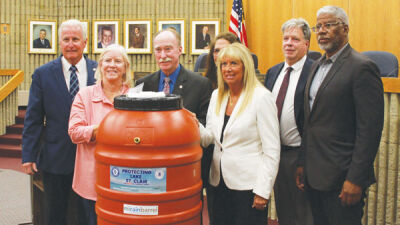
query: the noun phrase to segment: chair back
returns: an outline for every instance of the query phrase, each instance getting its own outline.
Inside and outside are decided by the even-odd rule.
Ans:
[[[393,54],[389,52],[381,51],[366,51],[361,53],[366,56],[376,63],[380,71],[381,78],[382,77],[397,77],[398,75],[398,61],[397,57]]]
[[[204,72],[206,68],[206,64],[208,53],[202,53],[197,59],[195,63],[194,72]]]

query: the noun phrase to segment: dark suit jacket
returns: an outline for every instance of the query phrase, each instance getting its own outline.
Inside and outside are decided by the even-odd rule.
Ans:
[[[76,146],[72,143],[67,131],[72,101],[65,80],[62,68],[61,56],[54,60],[37,68],[32,76],[32,85],[31,83],[29,98],[24,125],[22,144],[22,162],[36,162],[41,170],[56,174],[67,174],[73,172],[74,167]],[[87,79],[87,85],[94,85],[94,71],[97,66],[96,62],[85,58],[87,65],[88,78]],[[41,147],[40,139],[41,135],[44,135],[44,142]],[[45,133],[41,134],[44,129]],[[46,125],[44,127],[44,120]]]
[[[341,189],[345,179],[364,188],[375,182],[373,164],[380,141],[383,126],[384,110],[383,87],[377,67],[373,62],[354,50],[348,44],[334,63],[321,85],[318,91],[311,110],[309,103],[309,92],[312,81],[319,66],[320,59],[313,64],[306,86],[304,102],[305,119],[302,142],[302,148],[306,151],[301,156],[301,163],[304,163],[306,180],[312,188],[323,191],[337,190]]]
[[[304,119],[304,90],[311,67],[311,66],[314,61],[310,58],[307,57],[301,72],[296,88],[294,100],[294,111],[297,128],[301,136],[302,134]],[[266,76],[264,86],[272,92],[273,88],[275,84],[276,80],[284,66],[284,61],[274,66],[268,70]]]
[[[213,91],[211,83],[208,78],[206,78],[196,73],[186,70],[181,64],[181,69],[173,88],[172,94],[176,94],[182,96],[184,108],[185,108],[194,113],[195,113],[199,121],[203,124],[205,124],[208,107],[212,91]],[[160,70],[154,73],[140,79],[136,83],[137,85],[144,82],[143,91],[151,91],[158,92],[160,75]]]
[[[210,35],[208,33],[206,34],[205,39],[202,32],[197,36],[196,43],[196,49],[204,49],[205,47],[210,45],[210,40],[211,42]]]
[[[33,43],[33,48],[51,48],[51,46],[49,40],[45,38],[44,40],[44,44],[42,44],[42,43],[40,39],[41,38],[38,38],[34,40]]]

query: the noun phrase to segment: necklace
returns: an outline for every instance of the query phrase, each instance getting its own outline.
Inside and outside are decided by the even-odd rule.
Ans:
[[[236,104],[237,100],[237,98],[234,99],[233,97],[229,97],[229,106],[234,106],[232,105]]]

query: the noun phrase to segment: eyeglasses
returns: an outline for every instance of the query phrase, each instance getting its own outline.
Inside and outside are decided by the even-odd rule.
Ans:
[[[344,24],[344,22],[342,22],[338,21],[338,22],[327,23],[323,24],[318,24],[314,27],[311,28],[313,32],[317,33],[317,31],[318,33],[320,29],[325,28],[326,30],[330,30],[333,26],[338,26],[340,24]]]

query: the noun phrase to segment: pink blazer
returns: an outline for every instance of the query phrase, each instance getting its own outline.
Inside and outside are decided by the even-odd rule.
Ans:
[[[97,197],[95,189],[96,178],[95,163],[95,149],[96,141],[90,141],[94,126],[99,124],[108,113],[114,109],[112,102],[107,99],[102,89],[101,84],[97,84],[92,86],[86,87],[81,89],[76,96],[71,109],[68,132],[73,143],[77,144],[75,167],[72,187],[75,192],[84,198],[87,199],[96,201]],[[128,91],[128,86],[124,86],[120,94],[126,94]]]

